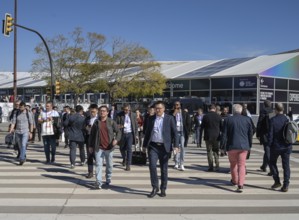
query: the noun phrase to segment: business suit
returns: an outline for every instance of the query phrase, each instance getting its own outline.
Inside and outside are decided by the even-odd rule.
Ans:
[[[213,165],[213,157],[214,155],[215,163],[215,169],[218,170],[219,168],[219,142],[221,126],[221,117],[215,112],[211,111],[209,112],[203,116],[202,125],[201,125],[204,132],[204,139],[206,143],[207,151],[207,155],[209,168],[208,171],[212,171],[214,170]]]
[[[116,121],[118,113],[118,111],[114,109],[113,111],[111,110],[109,110],[108,117],[111,118],[111,119]]]
[[[280,179],[278,170],[277,165],[277,160],[280,155],[282,162],[284,180],[283,183],[283,188],[288,189],[289,185],[290,173],[290,155],[292,151],[292,145],[290,144],[285,143],[283,136],[283,129],[285,124],[288,120],[287,117],[282,114],[277,114],[277,115],[271,118],[270,120],[268,140],[269,145],[270,149],[270,169],[273,175],[273,177],[274,181],[280,185]]]
[[[148,149],[149,162],[149,166],[151,182],[153,189],[159,189],[159,185],[157,173],[157,161],[159,160],[161,172],[161,184],[160,189],[165,191],[167,187],[168,173],[168,166],[169,154],[172,150],[172,143],[176,148],[179,143],[177,131],[175,121],[173,117],[168,115],[164,113],[162,128],[160,132],[162,132],[161,136],[163,140],[162,144],[153,142],[154,130],[155,121],[158,117],[156,115],[148,117],[148,125],[145,134],[144,138],[143,147]]]
[[[136,137],[138,137],[138,126],[136,114],[132,112],[129,112],[128,115],[130,122],[130,132],[126,132],[125,127],[126,119],[126,115],[124,111],[123,111],[118,114],[116,121],[120,128],[121,128],[121,133],[122,135],[121,139],[120,144],[119,143],[121,153],[123,160],[123,165],[126,165],[126,170],[129,171],[132,160],[132,145],[136,145]]]
[[[75,113],[75,114],[67,116],[65,121],[63,123],[65,127],[68,127],[68,135],[70,143],[70,158],[71,168],[74,168],[75,164],[76,154],[76,150],[78,144],[80,151],[80,158],[82,166],[85,162],[85,152],[84,148],[85,134],[84,129],[85,131],[85,117],[79,113]]]

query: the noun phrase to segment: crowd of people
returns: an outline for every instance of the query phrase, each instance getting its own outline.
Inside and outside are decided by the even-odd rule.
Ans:
[[[236,186],[236,192],[242,192],[245,184],[246,168],[246,159],[249,159],[254,132],[264,148],[264,156],[260,171],[265,172],[270,168],[268,175],[273,177],[274,182],[272,189],[281,188],[281,192],[287,192],[289,187],[290,173],[290,166],[289,162],[293,144],[287,144],[283,138],[283,129],[285,124],[289,119],[283,114],[284,110],[282,103],[276,103],[273,112],[271,102],[265,101],[264,108],[261,112],[256,127],[254,124],[246,105],[235,104],[232,108],[232,114],[229,114],[229,108],[225,106],[221,109],[212,103],[209,107],[208,112],[204,113],[201,107],[191,118],[187,109],[183,109],[180,102],[176,101],[171,111],[166,112],[165,105],[162,101],[156,102],[153,106],[149,106],[146,113],[142,114],[140,109],[132,110],[129,104],[124,104],[120,112],[113,104],[110,109],[104,105],[91,104],[85,113],[82,106],[78,105],[73,109],[68,106],[64,106],[63,111],[59,113],[52,102],[47,102],[44,109],[41,105],[33,108],[20,101],[16,101],[10,119],[9,132],[15,135],[14,147],[18,155],[19,165],[23,165],[26,161],[26,151],[28,142],[34,143],[37,134],[38,140],[43,142],[46,164],[54,164],[59,138],[63,136],[65,148],[69,148],[70,169],[76,169],[76,151],[79,147],[80,163],[83,167],[87,161],[87,173],[86,178],[93,178],[95,165],[95,189],[101,189],[104,183],[107,187],[111,184],[113,168],[113,156],[114,150],[118,145],[122,159],[121,163],[126,171],[131,171],[133,147],[139,146],[148,157],[152,192],[147,196],[151,198],[155,196],[161,191],[160,196],[165,198],[168,179],[168,160],[173,157],[174,161],[174,169],[184,171],[185,153],[192,131],[194,135],[193,143],[199,148],[203,147],[203,140],[206,147],[208,168],[206,172],[218,172],[220,169],[219,156],[227,156],[230,163],[231,184]],[[284,181],[281,183],[277,166],[277,160],[280,155],[282,159]],[[159,185],[157,170],[158,159],[161,172],[161,185]],[[103,165],[105,160],[105,181],[102,180]]]

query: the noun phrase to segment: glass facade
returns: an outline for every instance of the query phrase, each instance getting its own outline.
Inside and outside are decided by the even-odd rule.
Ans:
[[[177,98],[188,97],[197,98],[203,101],[203,103],[208,104],[213,103],[222,106],[228,106],[230,107],[234,104],[241,104],[246,103],[251,114],[259,114],[259,110],[263,108],[263,103],[265,100],[269,100],[273,102],[281,102],[284,104],[286,111],[290,106],[294,114],[299,114],[299,80],[295,80],[265,77],[249,76],[247,77],[234,77],[194,79],[186,80],[169,80],[167,89],[165,89],[164,98],[177,99]]]

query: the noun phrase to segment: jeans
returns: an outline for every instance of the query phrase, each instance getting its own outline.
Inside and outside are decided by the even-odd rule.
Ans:
[[[120,146],[120,149],[123,160],[127,161],[126,162],[126,165],[131,165],[132,157],[132,151],[133,137],[133,133],[126,133],[128,134],[123,133],[122,140],[122,146]]]
[[[271,149],[270,152],[270,169],[273,175],[273,178],[276,183],[280,182],[279,172],[277,166],[277,160],[279,156],[281,156],[283,171],[284,181],[283,183],[284,187],[288,187],[289,186],[290,172],[291,174],[290,167],[290,155],[292,151],[292,148],[284,148],[282,149]]]
[[[196,140],[195,138],[196,141],[195,142],[196,144],[201,146],[202,140],[202,136],[203,130],[199,127],[197,127],[196,130]]]
[[[262,166],[263,169],[266,169],[269,164],[270,160],[270,146],[269,148],[268,143],[263,143],[264,149],[263,163]]]
[[[17,133],[15,134],[16,136],[16,140],[17,140],[20,151],[19,161],[20,159],[20,161],[24,161],[26,158],[26,146],[28,141],[29,135],[29,134],[30,133],[26,132],[22,134]]]
[[[214,156],[216,168],[219,168],[219,141],[215,140],[211,141],[206,141],[207,155],[209,168],[213,168],[213,156]]]
[[[246,164],[247,150],[231,150],[229,151],[228,152],[228,156],[230,164],[230,167],[232,182],[238,185],[239,186],[243,186],[245,181],[246,171]]]
[[[184,165],[185,148],[184,144],[185,140],[184,133],[182,131],[178,131],[179,145],[179,151],[175,156],[175,164],[180,165]]]
[[[102,183],[102,172],[104,158],[106,161],[106,183],[111,183],[112,172],[113,166],[113,150],[106,150],[98,149],[100,150],[95,152],[96,164],[96,181],[101,187]]]
[[[74,165],[75,165],[76,156],[76,152],[77,146],[79,146],[80,154],[80,159],[81,163],[85,162],[85,155],[84,142],[79,142],[70,140],[70,163]]]
[[[152,187],[158,189],[159,187],[159,183],[157,173],[157,161],[159,160],[161,175],[161,184],[160,189],[162,189],[166,190],[167,186],[168,176],[168,164],[169,156],[167,152],[166,151],[164,146],[157,146],[155,143],[151,142],[148,148],[148,152],[149,166],[151,183]]]
[[[51,153],[51,162],[54,162],[55,161],[56,149],[56,139],[54,135],[45,135],[47,136],[43,136],[43,141],[45,154],[47,162],[50,162],[50,151]],[[51,146],[51,151],[50,149]]]

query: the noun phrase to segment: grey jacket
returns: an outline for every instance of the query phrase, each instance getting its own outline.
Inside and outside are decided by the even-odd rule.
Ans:
[[[99,151],[99,147],[101,142],[99,132],[101,128],[100,125],[99,120],[96,120],[93,125],[91,129],[91,131],[88,142],[88,147],[92,147],[95,151]],[[115,146],[112,146],[112,144],[113,140],[117,140],[119,142],[121,138],[121,133],[115,121],[110,118],[107,118],[106,121],[107,121],[107,125],[109,140],[109,149],[111,149]]]

